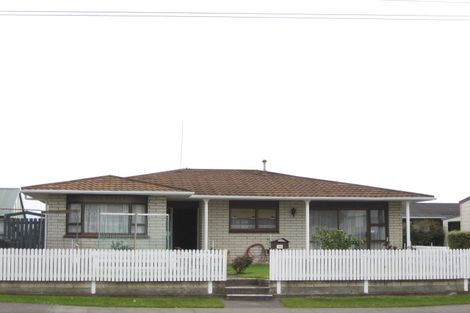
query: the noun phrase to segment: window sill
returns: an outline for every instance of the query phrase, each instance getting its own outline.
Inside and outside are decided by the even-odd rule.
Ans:
[[[98,235],[94,234],[77,234],[79,235],[71,234],[67,234],[62,237],[64,238],[70,238],[72,239],[77,238],[81,238],[98,239],[99,237]],[[101,237],[101,239],[117,239],[115,240],[124,239],[134,239],[134,235],[119,235],[115,234],[117,235],[106,235],[105,237]],[[137,235],[136,239],[150,239],[150,236],[146,235]]]
[[[278,234],[279,232],[279,230],[275,229],[277,230],[231,230],[230,228],[229,233],[234,234],[245,234],[243,233],[252,234],[257,234],[255,233],[264,234]]]

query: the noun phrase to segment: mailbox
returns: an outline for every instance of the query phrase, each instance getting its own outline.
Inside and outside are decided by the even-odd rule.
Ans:
[[[288,249],[289,247],[289,242],[288,240],[284,238],[282,238],[272,241],[271,242],[271,249]]]

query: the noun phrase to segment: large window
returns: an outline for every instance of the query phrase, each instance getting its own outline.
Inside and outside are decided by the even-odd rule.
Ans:
[[[376,249],[380,249],[384,248],[388,239],[387,218],[387,203],[340,203],[336,202],[324,203],[320,202],[316,203],[312,202],[310,208],[310,220],[311,234],[313,235],[320,229],[324,229],[333,230],[340,229],[349,234],[364,240],[364,248]]]
[[[271,233],[278,232],[278,227],[279,223],[278,218],[279,203],[276,201],[230,201],[230,222],[229,220],[230,228],[229,226],[230,232],[262,232]]]
[[[147,217],[140,215],[130,215],[130,213],[147,213],[146,197],[89,197],[68,197],[67,232],[68,235],[84,235],[95,236],[99,234],[107,234],[127,236],[132,235],[137,231],[137,235],[143,235],[147,234]]]

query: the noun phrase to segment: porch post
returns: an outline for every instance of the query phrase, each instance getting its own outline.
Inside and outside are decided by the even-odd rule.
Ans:
[[[409,249],[411,248],[411,231],[410,212],[410,202],[408,201],[405,202],[406,218],[406,248]]]
[[[308,252],[310,248],[310,213],[309,206],[310,200],[305,200],[305,223],[306,243],[306,251]]]
[[[203,249],[207,250],[209,249],[208,240],[208,209],[209,199],[203,199],[204,205],[204,225],[203,236],[204,240]]]

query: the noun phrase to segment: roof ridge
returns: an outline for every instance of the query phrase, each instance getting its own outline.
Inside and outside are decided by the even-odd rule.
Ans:
[[[248,171],[255,172],[263,172],[262,170],[252,169],[233,169],[235,168],[229,169],[216,168],[218,169],[211,168],[213,169],[207,168],[181,168],[179,169],[178,169],[162,171],[136,175],[128,176],[130,178],[159,174],[175,172],[180,172],[188,170],[197,171],[241,171],[250,172]]]

